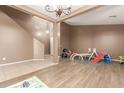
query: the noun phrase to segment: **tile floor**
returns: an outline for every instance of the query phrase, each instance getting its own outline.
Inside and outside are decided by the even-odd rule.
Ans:
[[[58,63],[54,63],[50,61],[46,60],[41,60],[43,61],[32,61],[26,62],[15,64],[10,65],[0,66],[0,82],[1,82],[15,78],[29,73],[37,71],[41,69],[46,68],[50,66],[56,65]]]

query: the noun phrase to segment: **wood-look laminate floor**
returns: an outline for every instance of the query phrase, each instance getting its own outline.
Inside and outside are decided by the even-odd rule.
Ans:
[[[116,62],[113,62],[113,64],[109,64],[102,62],[99,63],[94,65],[89,63],[85,64],[70,62],[60,62],[58,65],[52,66],[39,71],[28,74],[11,80],[0,83],[0,87],[6,87],[12,84],[14,84],[23,80],[31,77],[32,76],[36,76],[45,83],[48,87],[53,88],[58,88],[56,87],[65,88],[100,88],[115,88],[113,87],[119,88],[124,87],[124,64],[120,64]]]

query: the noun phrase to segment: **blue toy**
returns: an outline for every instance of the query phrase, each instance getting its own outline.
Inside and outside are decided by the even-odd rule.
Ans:
[[[104,62],[108,62],[106,63],[112,64],[112,61],[109,55],[107,53],[104,57]]]

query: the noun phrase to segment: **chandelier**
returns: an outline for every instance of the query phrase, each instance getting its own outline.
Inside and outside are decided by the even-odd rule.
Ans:
[[[71,12],[71,6],[61,5],[51,6],[53,5],[46,5],[45,8],[46,11],[51,12],[55,12],[56,16],[60,17],[62,14],[69,15]]]

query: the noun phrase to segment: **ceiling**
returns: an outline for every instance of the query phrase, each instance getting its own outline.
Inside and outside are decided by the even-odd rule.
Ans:
[[[26,5],[29,7],[35,10],[48,16],[52,18],[57,19],[58,17],[57,18],[55,13],[53,13],[47,12],[45,9],[45,5],[40,5],[42,6],[38,5]],[[84,5],[72,5],[72,10],[71,8],[72,12],[76,10],[77,9],[78,9]],[[62,6],[66,6],[68,5],[64,5]],[[62,16],[63,16],[63,15],[62,14]]]
[[[109,6],[104,6],[93,10],[82,14],[78,16],[74,17],[70,19],[65,20],[64,22],[68,23],[66,24],[75,25],[102,25],[117,24],[124,24],[124,6],[114,5],[107,5]],[[110,17],[111,16],[113,17]]]

